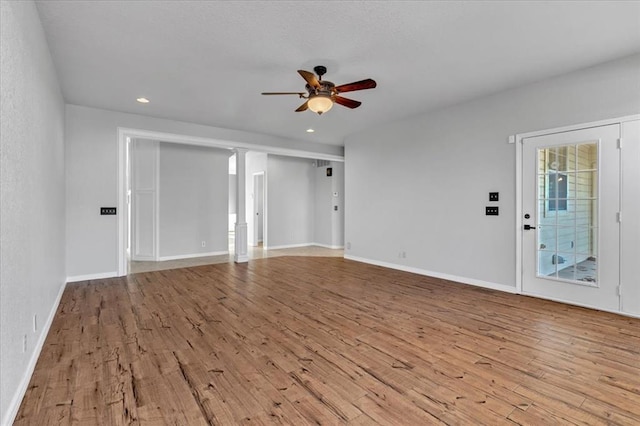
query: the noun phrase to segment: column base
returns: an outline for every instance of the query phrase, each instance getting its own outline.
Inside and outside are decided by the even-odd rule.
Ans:
[[[248,253],[247,240],[247,222],[241,223],[235,223],[235,240],[234,263],[245,263],[249,261]]]
[[[242,256],[234,255],[234,262],[237,263],[248,263],[249,259],[250,258],[246,255]]]

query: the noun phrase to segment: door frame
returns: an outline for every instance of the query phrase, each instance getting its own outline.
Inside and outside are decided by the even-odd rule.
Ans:
[[[524,223],[523,220],[523,160],[523,140],[526,138],[549,135],[553,134],[605,126],[615,124],[621,125],[626,122],[640,120],[640,114],[626,116],[572,125],[537,131],[517,134],[510,137],[510,142],[515,143],[516,153],[516,177],[515,181],[516,187],[516,204],[515,208],[516,216],[515,226],[516,244],[516,294],[523,294],[523,246],[522,231]],[[618,310],[613,312],[620,314],[623,313]],[[567,303],[565,300],[560,302]]]
[[[159,131],[148,130],[116,126],[116,132],[117,136],[114,141],[117,145],[117,211],[121,213],[117,214],[116,237],[116,248],[117,270],[116,276],[126,276],[128,272],[127,261],[126,244],[128,221],[127,215],[122,213],[126,211],[127,199],[126,176],[126,138],[133,138],[147,139],[159,141],[198,146],[206,146],[232,150],[238,148],[279,155],[313,159],[324,159],[332,161],[345,161],[344,155],[339,155],[317,152],[312,150],[306,151],[269,145],[253,142],[234,142],[227,138],[234,136],[240,139],[249,139],[245,133],[240,132],[230,134],[226,133],[226,138],[205,137],[190,135],[184,135]]]

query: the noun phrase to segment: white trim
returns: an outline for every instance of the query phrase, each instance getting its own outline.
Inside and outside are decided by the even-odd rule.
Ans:
[[[1,424],[4,425],[10,425],[14,422],[23,399],[26,393],[27,389],[48,334],[50,330],[52,323],[61,301],[66,285],[64,282],[61,286],[55,301],[44,325],[41,331],[40,336],[34,348],[25,372],[19,385],[9,405]]]
[[[526,133],[516,134],[516,142],[521,143],[523,138],[527,138],[547,135],[591,128],[606,126],[614,124],[621,124],[630,121],[640,120],[640,114],[631,115],[617,118],[602,120],[591,122],[577,124],[555,128],[535,131]]]
[[[312,245],[321,247],[329,249],[344,249],[344,246],[342,245],[330,245],[318,243],[312,243]]]
[[[155,195],[154,216],[154,220],[155,224],[153,232],[154,232],[154,249],[155,259],[158,260],[160,259],[160,192],[160,156],[161,146],[159,141],[157,142],[155,164],[156,169],[155,180]]]
[[[471,285],[484,288],[501,291],[514,294],[516,293],[516,287],[490,282],[464,277],[441,273],[408,266],[370,259],[349,255],[345,255],[344,258],[348,260],[371,264],[397,270],[448,280],[458,283]]]
[[[232,141],[194,136],[181,135],[163,132],[121,127],[117,127],[117,135],[116,139],[118,156],[117,161],[118,176],[117,181],[117,207],[119,212],[118,217],[118,231],[116,252],[117,264],[117,276],[127,276],[126,247],[127,220],[123,210],[126,205],[125,174],[125,158],[126,138],[141,138],[159,141],[192,145],[222,148],[231,150],[237,148],[286,156],[344,162],[344,156],[317,152]],[[264,193],[266,206],[267,189],[266,174],[265,176],[265,189]],[[266,210],[265,212],[265,224],[267,223]],[[265,242],[267,236],[265,228]]]
[[[160,132],[140,129],[118,127],[118,134],[123,133],[130,137],[149,139],[165,142],[212,147],[227,149],[243,149],[271,154],[313,159],[320,159],[333,161],[344,162],[344,156],[303,150],[286,148],[242,142],[237,142],[230,140],[225,140]]]
[[[123,276],[127,275],[126,243],[128,222],[127,219],[127,214],[123,214],[125,206],[127,205],[126,200],[127,193],[126,188],[126,141],[129,136],[126,133],[123,128],[118,128],[116,141],[118,154],[117,163],[118,174],[117,179],[117,210],[119,213],[117,216],[117,224],[118,230],[116,250],[117,268],[117,276]]]
[[[515,180],[515,204],[516,220],[515,227],[516,231],[515,234],[516,238],[515,243],[516,265],[515,275],[516,290],[517,294],[522,292],[523,265],[522,252],[523,252],[522,239],[523,215],[522,203],[523,191],[522,184],[523,140],[516,135],[515,153],[516,157],[515,166],[516,164],[515,173],[516,173]]]
[[[268,246],[270,247],[263,246],[263,250],[273,250],[280,249],[293,248],[306,247],[316,245],[313,243],[302,243],[300,244],[281,245],[277,246]]]
[[[67,278],[67,283],[84,281],[102,279],[118,277],[119,276],[117,271],[111,271],[113,272],[108,272],[92,274],[72,276]]]
[[[202,253],[197,253],[181,255],[167,256],[162,256],[158,257],[158,261],[162,262],[163,261],[176,260],[203,257],[227,255],[231,253],[227,250],[225,251],[210,252]]]
[[[522,292],[522,295],[536,298],[541,299],[548,300],[569,305],[575,306],[606,312],[620,315],[635,318],[640,318],[640,315],[621,311],[617,310],[613,310],[597,307],[591,305],[579,303],[558,298],[555,298],[534,293]]]

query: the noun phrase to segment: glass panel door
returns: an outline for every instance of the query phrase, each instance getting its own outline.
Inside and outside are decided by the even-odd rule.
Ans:
[[[621,134],[619,125],[610,125],[532,137],[523,139],[522,190],[523,227],[522,232],[522,293],[608,310],[618,310],[620,301],[617,287],[620,282],[620,224],[616,216],[620,210],[620,151],[616,143]]]

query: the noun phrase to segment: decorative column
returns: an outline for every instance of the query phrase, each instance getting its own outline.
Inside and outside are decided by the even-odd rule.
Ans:
[[[246,183],[246,154],[248,150],[235,148],[236,160],[236,212],[235,235],[235,245],[234,262],[239,263],[245,263],[249,261],[248,253],[247,234],[246,211],[246,191],[245,187]]]

